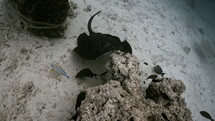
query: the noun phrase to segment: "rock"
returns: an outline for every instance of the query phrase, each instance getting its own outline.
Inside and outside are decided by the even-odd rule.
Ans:
[[[110,60],[105,64],[105,67],[108,73],[105,76],[107,77],[104,77],[106,81],[111,80],[116,80],[120,82],[122,82],[121,83],[125,89],[127,89],[128,92],[133,93],[139,93],[140,86],[140,82],[139,75],[140,75],[139,68],[139,63],[137,58],[131,54],[129,53],[124,53],[119,51],[115,51],[117,52],[111,54],[110,56]]]
[[[106,120],[121,120],[128,121],[132,119],[134,121],[153,121],[157,120],[159,121],[164,120],[162,113],[166,114],[169,120],[174,121],[192,121],[191,114],[190,110],[186,108],[186,105],[183,98],[181,97],[174,101],[174,100],[167,105],[164,105],[163,101],[164,102],[168,102],[168,100],[160,100],[156,103],[152,100],[151,99],[147,99],[142,95],[132,95],[125,90],[124,89],[121,85],[119,81],[112,80],[103,85],[93,88],[88,89],[87,92],[88,92],[86,98],[82,103],[79,109],[78,108],[79,115],[77,120],[79,121],[83,121]],[[174,95],[176,95],[175,92]],[[173,80],[176,81],[178,80]],[[157,95],[160,96],[162,95]]]
[[[169,78],[163,79],[159,82],[152,82],[149,86],[146,91],[146,97],[141,90],[139,72],[139,63],[136,57],[128,53],[126,54],[119,51],[110,55],[110,59],[105,66],[108,72],[104,78],[107,82],[106,84],[91,88],[88,88],[85,100],[82,101],[81,106],[77,110],[77,121],[91,121],[108,120],[137,121],[192,121],[191,114],[190,110],[186,108],[186,104],[184,100],[180,95],[185,91],[185,85],[180,80],[176,80]]]
[[[150,83],[149,87],[146,90],[146,97],[151,99],[155,101],[156,102],[161,102],[159,101],[163,99],[172,100],[177,100],[180,96],[185,90],[186,88],[184,84],[183,85],[182,81],[178,80],[174,80],[170,78],[162,78],[160,82],[154,82]]]
[[[103,85],[89,89],[86,91],[88,92],[86,98],[82,103],[79,109],[78,110],[80,115],[79,115],[77,120],[87,121],[104,120],[121,120],[125,121],[132,118],[132,116],[135,120],[136,118],[140,119],[144,119],[144,115],[145,116],[142,108],[146,108],[148,108],[142,105],[142,100],[137,99],[139,98],[134,98],[132,94],[131,96],[126,90],[124,90],[119,81],[116,81],[112,80]],[[136,108],[136,106],[140,107],[142,107],[140,108]]]

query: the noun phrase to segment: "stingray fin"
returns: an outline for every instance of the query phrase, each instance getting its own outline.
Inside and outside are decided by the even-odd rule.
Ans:
[[[87,45],[85,44],[88,43],[89,39],[88,40],[89,36],[85,33],[83,33],[79,35],[77,39],[77,43],[78,47],[81,46]]]

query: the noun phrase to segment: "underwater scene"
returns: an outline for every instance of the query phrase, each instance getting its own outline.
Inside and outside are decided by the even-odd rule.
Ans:
[[[0,121],[215,121],[215,0],[0,0]]]

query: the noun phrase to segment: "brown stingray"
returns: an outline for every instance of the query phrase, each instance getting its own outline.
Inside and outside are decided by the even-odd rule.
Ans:
[[[91,24],[94,17],[102,11],[99,11],[90,18],[88,22],[88,26],[89,36],[85,33],[80,34],[77,40],[77,45],[78,45],[74,50],[77,54],[83,58],[90,60],[94,60],[105,53],[115,50],[119,50],[126,53],[132,53],[132,49],[130,45],[126,40],[122,42],[120,40],[117,36],[113,36],[109,34],[96,33],[92,31]]]

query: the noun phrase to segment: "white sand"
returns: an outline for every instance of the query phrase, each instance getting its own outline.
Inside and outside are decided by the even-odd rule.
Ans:
[[[191,109],[194,121],[208,121],[200,115],[198,111],[207,110],[215,119],[215,88],[215,65],[214,30],[210,25],[203,21],[201,17],[190,8],[181,0],[110,0],[74,0],[78,7],[74,12],[78,14],[74,19],[68,18],[66,22],[68,27],[65,33],[65,37],[60,39],[51,39],[44,37],[39,37],[32,34],[21,27],[20,23],[20,19],[17,14],[8,2],[8,0],[0,0],[0,94],[0,121],[7,120],[26,121],[30,120],[41,121],[49,120],[56,121],[68,120],[71,115],[75,113],[74,108],[76,97],[79,91],[79,87],[77,81],[74,77],[79,70],[86,67],[92,67],[93,71],[98,72],[102,71],[93,66],[103,65],[104,60],[90,61],[85,61],[70,51],[76,47],[76,38],[83,32],[87,32],[87,22],[91,15],[102,9],[102,14],[95,17],[92,25],[94,31],[116,35],[122,39],[127,38],[133,49],[134,54],[141,60],[142,71],[147,68],[142,62],[148,62],[151,68],[155,63],[160,65],[167,74],[165,76],[183,80],[186,85],[187,89],[183,95],[187,103],[187,107]],[[52,78],[49,72],[51,63],[58,63],[70,75],[70,80],[63,76]],[[93,10],[89,12],[84,10],[89,4]],[[199,32],[200,28],[204,30],[204,35]],[[26,49],[28,52],[21,53],[21,49]],[[205,40],[212,43],[208,45]],[[200,45],[201,41],[205,44]]]

